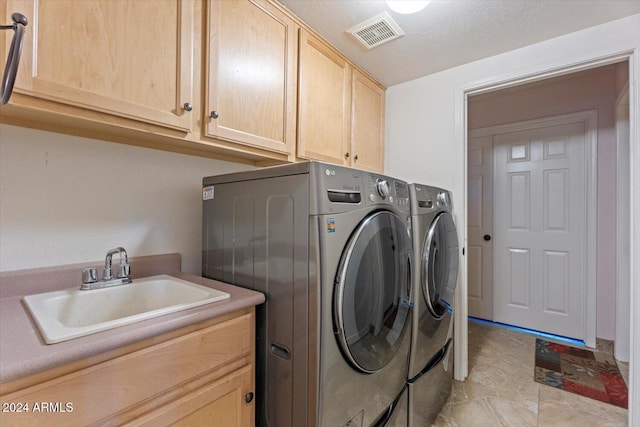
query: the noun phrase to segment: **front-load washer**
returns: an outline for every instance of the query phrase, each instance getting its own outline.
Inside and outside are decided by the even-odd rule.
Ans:
[[[409,228],[409,184],[387,176],[319,162],[306,162],[205,178],[203,184],[203,276],[264,292],[267,301],[256,310],[256,425],[277,427],[300,426],[369,426],[404,396],[410,342],[412,250]]]
[[[412,324],[412,338],[409,365],[408,385],[409,395],[409,427],[430,426],[450,394],[453,377],[453,318],[452,305],[457,280],[459,256],[458,238],[452,214],[451,194],[444,189],[418,184],[410,184],[411,217],[414,263],[417,267],[413,279],[413,296],[414,314]]]

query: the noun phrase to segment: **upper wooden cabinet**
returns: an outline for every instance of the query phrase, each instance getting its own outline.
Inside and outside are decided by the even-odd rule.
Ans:
[[[7,0],[4,17],[19,10],[30,21],[26,28],[21,62],[14,92],[139,121],[189,132],[192,122],[188,111],[194,101],[193,84],[193,53],[194,1],[185,0],[127,1],[99,0]]]
[[[112,141],[260,165],[304,159],[314,159],[379,171],[383,170],[383,138],[384,89],[283,7],[271,0],[148,0],[0,0],[0,16],[8,17],[14,12],[22,12],[27,18],[22,56],[13,94],[8,105],[0,107],[0,122]],[[0,57],[6,59],[12,32],[4,31],[0,33]]]
[[[351,93],[351,65],[333,48],[305,30],[300,30],[298,138],[298,156],[303,158],[327,161],[332,163],[350,165],[350,145]]]
[[[354,70],[352,80],[351,140],[352,165],[359,168],[383,172],[384,167],[384,124],[385,90],[374,81],[359,71]]]
[[[319,160],[376,171],[382,172],[384,167],[384,149],[383,145],[384,125],[384,88],[351,65],[348,60],[333,48],[302,28],[300,33],[298,140],[298,157]]]
[[[294,21],[271,3],[264,0],[226,0],[208,2],[207,57],[205,116],[206,136],[227,139],[285,154],[292,155],[295,147],[297,71],[297,26]]]

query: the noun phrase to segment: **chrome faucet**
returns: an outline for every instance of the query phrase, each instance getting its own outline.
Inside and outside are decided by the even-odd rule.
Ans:
[[[121,247],[117,247],[108,251],[105,258],[105,265],[102,279],[98,281],[97,269],[91,268],[83,270],[82,275],[82,284],[79,290],[88,290],[116,286],[130,283],[132,282],[129,263],[126,250]],[[112,271],[112,256],[119,253],[120,259],[117,276],[114,279]]]

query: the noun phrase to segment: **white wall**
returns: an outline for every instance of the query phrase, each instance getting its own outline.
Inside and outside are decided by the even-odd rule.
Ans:
[[[617,85],[618,64],[611,65],[575,74],[472,97],[468,100],[468,128],[473,129],[595,109],[598,113],[597,214],[597,275],[596,279],[597,293],[597,337],[610,340],[615,340],[616,286],[616,265],[615,261],[616,241],[616,157],[615,102],[618,94]],[[626,61],[623,66],[628,67]]]
[[[600,52],[608,55],[613,48],[622,52],[640,46],[640,13],[625,18],[460,66],[388,88],[386,96],[386,123],[385,172],[410,181],[430,183],[452,189],[458,206],[462,203],[464,152],[463,147],[456,143],[456,136],[463,124],[455,103],[463,88],[520,77],[557,67],[561,67],[598,57]]]
[[[464,112],[464,93],[485,87],[594,62],[602,58],[633,53],[631,81],[631,207],[632,211],[631,272],[631,357],[640,360],[640,273],[635,263],[640,255],[640,146],[640,128],[635,121],[640,94],[640,13],[628,17],[467,64],[392,87],[387,90],[386,113],[385,172],[414,182],[431,183],[452,189],[461,238],[466,228],[464,211],[466,118]],[[462,266],[460,291],[456,298],[456,331],[455,378],[461,380],[467,376],[466,283],[466,265]],[[640,425],[640,376],[640,368],[632,360],[630,364],[630,397],[629,419],[631,427]]]
[[[107,250],[122,245],[130,256],[137,256],[176,252],[182,254],[182,270],[196,274],[201,274],[201,183],[204,176],[246,169],[251,166],[131,146],[5,125],[0,125],[0,271],[5,271],[91,261],[103,259]]]

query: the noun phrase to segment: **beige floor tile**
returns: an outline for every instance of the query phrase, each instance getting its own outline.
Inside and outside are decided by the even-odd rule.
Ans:
[[[478,360],[473,370],[471,370],[467,380],[459,384],[456,390],[455,400],[459,401],[467,399],[474,399],[486,397],[495,397],[523,402],[537,402],[539,385],[533,381],[533,365],[519,370],[514,370],[506,364],[497,364],[492,359],[481,357]]]
[[[512,398],[499,398],[493,397],[484,399],[492,409],[494,414],[501,420],[502,424],[508,426],[533,427],[537,427],[538,411],[538,400],[524,400],[520,401]]]
[[[628,422],[628,410],[571,393],[545,386],[540,388],[540,397],[538,413],[538,427],[559,427],[570,426],[581,427],[588,426],[609,427],[626,426]]]
[[[500,327],[469,322],[469,376],[465,382],[454,381],[450,397],[437,418],[433,426],[442,427],[493,426],[554,427],[570,426],[583,427],[587,426],[610,427],[627,425],[628,410],[534,382],[535,346],[536,336]],[[624,376],[625,366],[619,362],[620,369]]]
[[[433,425],[439,427],[465,427],[469,426],[480,427],[491,427],[506,426],[497,415],[492,407],[483,399],[477,399],[454,403],[450,403],[446,404]]]

